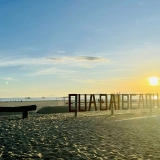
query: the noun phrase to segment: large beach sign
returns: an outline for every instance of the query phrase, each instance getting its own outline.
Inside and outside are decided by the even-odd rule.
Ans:
[[[83,111],[87,111],[96,110],[94,111],[101,110],[110,110],[114,108],[116,110],[124,109],[128,109],[147,108],[160,106],[159,105],[158,93],[154,94],[149,93],[147,94],[69,94],[69,112],[73,112],[77,111],[81,112]]]

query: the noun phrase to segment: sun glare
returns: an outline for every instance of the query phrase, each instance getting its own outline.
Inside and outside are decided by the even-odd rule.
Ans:
[[[158,85],[158,80],[160,79],[154,76],[153,76],[149,78],[150,85]]]

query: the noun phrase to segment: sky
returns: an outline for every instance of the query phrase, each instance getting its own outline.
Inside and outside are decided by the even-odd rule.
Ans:
[[[160,9],[160,0],[92,0],[13,0],[0,0],[0,97],[51,97],[66,96],[69,94],[99,94],[103,93],[107,94],[120,92],[121,93],[151,93],[160,91],[159,85],[153,87],[149,83],[148,78],[152,76],[160,77]]]

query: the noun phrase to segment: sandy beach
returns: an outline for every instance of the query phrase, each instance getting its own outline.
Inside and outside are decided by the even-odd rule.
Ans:
[[[78,117],[74,118],[74,113],[43,114],[31,114],[28,119],[21,119],[21,115],[7,116],[0,116],[0,160],[21,159],[27,160],[38,159],[73,160],[89,160],[96,159],[94,160],[113,159],[117,160],[120,159],[133,160],[160,159],[160,126],[159,128],[160,120],[160,109],[153,109],[152,114],[149,114],[149,110],[120,111],[116,111],[114,116],[110,116],[111,111],[94,111],[78,113]]]

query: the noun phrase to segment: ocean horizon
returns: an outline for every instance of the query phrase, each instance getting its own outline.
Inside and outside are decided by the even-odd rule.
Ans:
[[[12,98],[0,98],[0,102],[11,101],[40,101],[55,100],[62,100],[65,98],[61,97],[24,97],[26,98],[22,97],[16,97]]]

